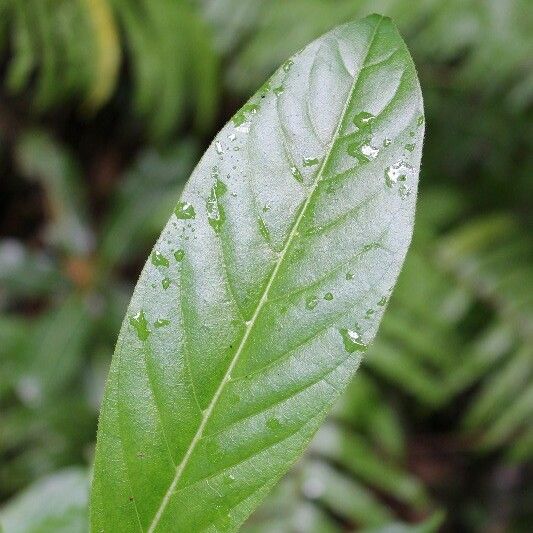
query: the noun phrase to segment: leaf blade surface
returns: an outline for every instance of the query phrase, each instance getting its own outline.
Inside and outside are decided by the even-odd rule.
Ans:
[[[375,335],[386,301],[401,267],[411,237],[423,132],[422,100],[414,66],[406,48],[390,20],[377,15],[339,27],[312,43],[284,64],[221,131],[196,168],[141,275],[120,334],[105,395],[99,428],[91,517],[93,531],[204,531],[235,530],[300,454],[336,398],[348,384],[368,343]]]

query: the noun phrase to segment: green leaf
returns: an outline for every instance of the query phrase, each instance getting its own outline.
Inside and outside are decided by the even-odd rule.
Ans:
[[[315,41],[286,62],[221,131],[196,168],[141,275],[120,334],[107,385],[100,419],[90,521],[93,531],[235,531],[305,448],[334,401],[349,383],[369,342],[374,338],[385,306],[378,303],[390,294],[411,239],[424,125],[421,94],[412,60],[391,20],[376,15],[339,27]]]
[[[87,530],[87,500],[88,478],[86,471],[76,468],[64,470],[35,482],[27,489],[0,509],[0,531],[7,533],[60,533],[82,533]]]

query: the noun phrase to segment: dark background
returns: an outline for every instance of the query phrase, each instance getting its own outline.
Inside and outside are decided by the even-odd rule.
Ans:
[[[352,0],[0,0],[0,502],[19,495],[5,507],[6,531],[84,531],[87,475],[93,457],[99,401],[118,330],[137,276],[187,177],[215,133],[286,57],[334,25],[378,11],[394,17],[417,63],[426,105],[426,135],[415,239],[379,335],[356,379],[306,455],[251,520],[245,531],[346,531],[423,523],[447,531],[531,531],[533,520],[533,241],[531,237],[533,178],[533,6],[529,0],[404,0],[371,2]],[[65,517],[53,502],[56,492],[68,508]],[[34,526],[23,521],[32,507]],[[50,501],[41,510],[44,489]]]

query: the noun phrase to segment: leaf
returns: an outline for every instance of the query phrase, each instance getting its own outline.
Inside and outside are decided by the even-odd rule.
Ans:
[[[100,421],[92,496],[92,531],[235,531],[301,453],[337,397],[346,388],[378,326],[384,307],[378,303],[388,296],[398,274],[411,237],[423,132],[422,100],[414,65],[391,20],[376,15],[339,27],[315,41],[286,62],[221,131],[196,168],[141,275],[120,334],[105,393]]]
[[[86,196],[80,167],[73,155],[61,144],[56,141],[44,131],[34,130],[27,132],[21,136],[16,147],[16,154],[18,165],[22,174],[40,183],[46,195],[50,219],[47,229],[47,239],[52,243],[71,254],[88,254],[94,247],[94,237],[89,227],[87,213],[85,212]]]
[[[0,509],[0,531],[7,533],[50,532],[81,533],[87,530],[87,501],[88,477],[86,472],[77,468],[69,468],[35,482],[27,489]]]

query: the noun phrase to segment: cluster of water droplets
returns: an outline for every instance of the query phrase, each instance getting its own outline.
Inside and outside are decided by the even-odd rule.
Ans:
[[[404,199],[410,195],[410,189],[407,183],[408,179],[412,175],[413,168],[410,164],[402,160],[386,168],[385,173],[385,183],[387,187],[392,188],[399,184],[398,190],[401,198]]]

